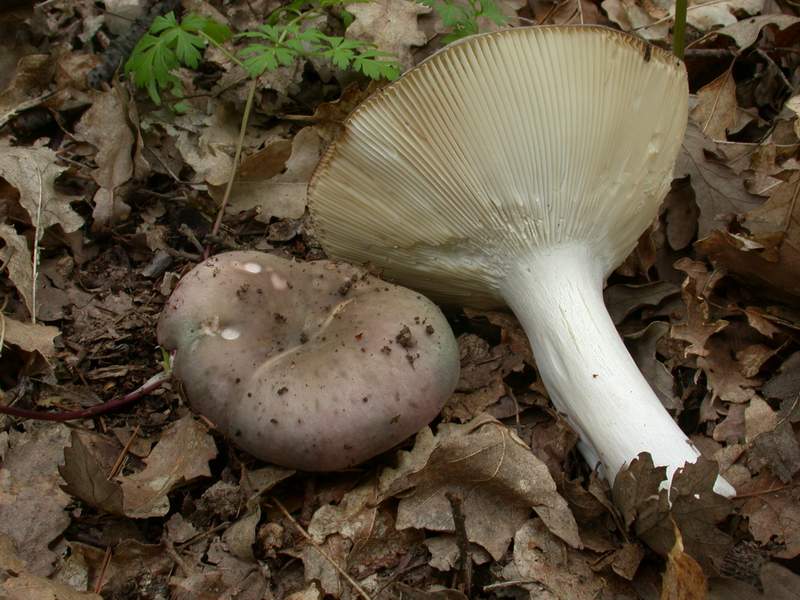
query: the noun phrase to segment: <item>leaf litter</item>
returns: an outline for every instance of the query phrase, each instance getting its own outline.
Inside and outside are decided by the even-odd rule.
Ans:
[[[351,472],[311,475],[259,464],[185,409],[178,390],[169,385],[119,412],[65,426],[0,417],[0,594],[9,598],[354,598],[729,598],[791,598],[800,585],[795,562],[800,550],[800,377],[797,202],[800,187],[799,16],[792,4],[739,0],[689,3],[686,61],[692,94],[690,123],[663,213],[628,262],[609,278],[605,296],[615,323],[653,389],[707,458],[676,475],[671,491],[662,489],[663,473],[642,455],[609,488],[576,454],[577,437],[551,408],[524,333],[508,312],[464,310],[447,313],[459,337],[463,375],[439,420],[397,449]],[[239,169],[219,236],[207,238],[228,181],[247,95],[245,73],[219,49],[210,49],[199,70],[178,73],[187,99],[184,113],[155,106],[118,79],[91,91],[85,77],[130,21],[163,3],[77,0],[0,9],[4,66],[0,73],[0,283],[2,288],[0,402],[34,410],[75,410],[136,388],[161,368],[152,325],[176,280],[201,258],[205,249],[258,248],[309,261],[323,256],[305,217],[305,186],[323,151],[358,102],[379,86],[311,58],[261,75]],[[370,40],[409,67],[442,46],[448,31],[439,11],[407,0],[348,4],[349,23],[338,14],[316,22],[334,34]],[[494,2],[511,23],[597,23],[632,31],[659,45],[669,45],[672,3],[610,0]],[[254,27],[278,1],[176,2],[162,4],[207,15],[238,28]],[[739,498],[725,501],[710,490],[718,469],[737,487]],[[483,31],[498,27],[482,16]]]

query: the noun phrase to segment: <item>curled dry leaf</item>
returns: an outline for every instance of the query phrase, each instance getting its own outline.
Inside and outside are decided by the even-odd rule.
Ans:
[[[683,540],[679,530],[675,526],[675,542],[667,557],[667,566],[664,574],[660,600],[705,600],[707,596],[707,581],[702,569],[695,559],[684,552]]]
[[[680,292],[680,288],[671,282],[665,281],[659,281],[650,283],[637,285],[625,284],[618,284],[607,287],[604,292],[604,299],[615,325],[619,325],[630,315],[635,311],[646,306],[657,306],[666,299]]]
[[[441,424],[435,436],[427,427],[418,434],[414,448],[409,452],[401,452],[398,469],[387,469],[381,474],[379,492],[382,499],[403,494],[398,507],[397,528],[413,528],[453,532],[455,527],[450,503],[445,495],[449,493],[462,498],[467,539],[484,547],[497,561],[503,554],[518,527],[527,520],[532,508],[554,533],[574,548],[582,545],[574,518],[565,501],[557,492],[555,484],[546,467],[511,430],[487,415],[482,415],[464,425]]]
[[[104,229],[126,219],[130,213],[130,208],[118,195],[117,190],[134,175],[135,167],[142,171],[146,164],[141,156],[141,139],[138,134],[138,123],[131,123],[130,100],[124,87],[117,85],[108,91],[97,93],[91,106],[82,117],[76,126],[76,136],[97,148],[95,159],[97,168],[92,171],[92,177],[100,187],[94,198],[93,229]]]
[[[0,340],[4,344],[12,344],[27,352],[37,352],[46,358],[55,355],[54,339],[62,333],[56,327],[30,323],[24,323],[0,314]],[[0,347],[0,356],[3,351]]]

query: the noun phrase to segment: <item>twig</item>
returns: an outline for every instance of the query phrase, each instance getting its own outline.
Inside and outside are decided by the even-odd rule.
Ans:
[[[34,325],[36,322],[36,294],[38,273],[39,251],[39,241],[42,234],[40,226],[41,222],[41,215],[43,199],[43,183],[41,171],[37,165],[36,170],[39,186],[39,195],[37,205],[36,217],[34,225],[34,238],[32,264],[32,280],[31,321]]]
[[[273,496],[272,500],[277,507],[283,514],[294,526],[307,541],[312,544],[319,553],[338,571],[341,576],[345,578],[360,596],[366,600],[372,600],[368,593],[320,546],[290,514],[277,498]]]
[[[137,436],[140,430],[140,425],[137,425],[131,434],[128,440],[121,451],[110,471],[107,477],[108,480],[112,480],[121,468],[124,460],[128,453],[133,442]]]
[[[455,528],[456,541],[459,551],[459,556],[457,570],[454,576],[454,584],[460,576],[464,587],[462,590],[468,597],[471,597],[471,559],[469,551],[469,542],[466,531],[465,522],[465,515],[463,509],[463,502],[462,498],[448,491],[445,495],[450,504]]]
[[[110,400],[104,403],[81,410],[57,412],[51,412],[23,409],[5,405],[0,405],[0,414],[7,414],[13,416],[30,419],[62,422],[93,417],[114,411],[135,401],[160,387],[171,378],[171,373],[162,372],[150,378],[144,385],[121,397]]]
[[[95,594],[100,594],[103,584],[103,580],[112,557],[112,550],[109,544],[106,549],[96,583],[93,590]]]

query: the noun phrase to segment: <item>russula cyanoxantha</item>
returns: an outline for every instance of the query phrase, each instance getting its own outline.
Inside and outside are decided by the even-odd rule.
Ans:
[[[621,468],[645,450],[672,476],[677,468],[696,460],[700,454],[665,410],[630,357],[605,308],[602,293],[605,278],[624,260],[655,216],[670,185],[672,169],[686,126],[688,94],[686,70],[676,57],[633,36],[603,27],[552,26],[521,28],[474,36],[445,48],[363,103],[350,117],[341,138],[327,152],[310,183],[309,202],[316,233],[329,256],[378,265],[389,279],[411,286],[442,302],[477,306],[509,305],[530,338],[540,373],[556,407],[565,414],[582,439],[587,458],[598,457],[611,482]],[[720,477],[715,489],[728,496],[736,492]]]
[[[296,262],[259,252],[228,252],[206,260],[184,276],[170,298],[158,325],[158,340],[163,347],[174,352],[173,371],[183,385],[191,406],[209,419],[239,446],[255,456],[278,465],[312,471],[348,468],[387,450],[419,430],[435,417],[455,387],[459,375],[458,349],[450,327],[437,306],[418,293],[381,281],[357,267],[325,261]]]

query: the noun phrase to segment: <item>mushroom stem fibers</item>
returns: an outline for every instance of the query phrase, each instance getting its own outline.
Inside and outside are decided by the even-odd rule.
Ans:
[[[681,466],[697,461],[700,453],[672,419],[650,387],[625,347],[604,304],[602,292],[604,275],[604,262],[588,243],[574,242],[532,250],[512,264],[499,288],[500,293],[517,316],[530,340],[541,376],[556,408],[565,415],[586,446],[584,454],[599,458],[609,482],[644,449],[648,449],[656,466],[667,466],[667,482]],[[736,493],[723,478],[718,478],[714,490],[728,496]]]

